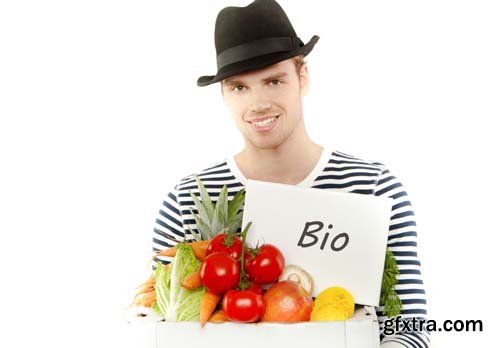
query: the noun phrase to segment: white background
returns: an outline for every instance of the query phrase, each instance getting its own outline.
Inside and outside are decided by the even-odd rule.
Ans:
[[[56,346],[113,347],[126,343],[121,314],[134,295],[134,288],[148,277],[153,222],[165,194],[180,178],[211,165],[240,150],[244,142],[223,103],[218,86],[196,87],[197,77],[216,73],[213,27],[218,10],[227,5],[246,6],[250,1],[18,1],[0,2],[0,261],[1,272],[0,347]],[[419,250],[427,292],[429,318],[437,321],[483,319],[485,333],[435,333],[433,347],[486,346],[498,324],[498,193],[498,119],[500,115],[500,10],[496,1],[284,1],[280,1],[304,43],[317,33],[321,39],[308,57],[312,86],[305,100],[306,127],[316,142],[353,155],[384,162],[404,184],[416,211],[419,237]]]

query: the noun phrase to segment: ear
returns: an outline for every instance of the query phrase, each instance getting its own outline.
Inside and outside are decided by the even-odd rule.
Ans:
[[[300,91],[301,97],[303,97],[307,94],[309,87],[309,77],[308,68],[307,64],[303,64],[300,69],[299,77],[300,87]]]

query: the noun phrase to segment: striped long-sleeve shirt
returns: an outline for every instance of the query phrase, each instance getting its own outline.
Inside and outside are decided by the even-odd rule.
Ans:
[[[400,316],[404,320],[415,318],[425,320],[427,315],[425,291],[421,271],[421,264],[417,254],[417,236],[415,216],[407,193],[399,180],[380,162],[364,160],[338,151],[328,151],[325,147],[317,164],[310,174],[298,185],[308,187],[387,197],[393,198],[392,212],[387,245],[395,256],[400,272],[396,286],[396,291],[401,299],[403,306]],[[239,170],[232,156],[228,156],[224,161],[181,179],[167,195],[163,202],[155,223],[153,235],[153,251],[159,251],[174,246],[177,242],[194,240],[189,229],[196,231],[196,223],[189,209],[196,213],[195,206],[188,192],[200,195],[193,175],[199,176],[214,202],[225,184],[228,188],[229,200],[241,189],[245,187],[247,180]],[[429,347],[429,333],[420,331],[400,332],[389,336],[384,335],[384,323],[387,317],[383,315],[384,307],[376,307],[380,330],[381,347]],[[172,261],[167,257],[157,258],[165,264]]]

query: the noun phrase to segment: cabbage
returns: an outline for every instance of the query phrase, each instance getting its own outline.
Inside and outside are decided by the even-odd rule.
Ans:
[[[170,299],[170,276],[171,272],[170,267],[166,267],[158,260],[156,267],[155,275],[156,279],[155,285],[156,297],[156,307],[161,315],[165,318],[165,313],[167,313],[168,306]]]
[[[192,249],[189,245],[182,243],[178,243],[176,255],[173,259],[169,268],[165,267],[159,262],[157,263],[156,274],[156,285],[157,305],[160,312],[167,321],[199,321],[201,300],[205,291],[204,286],[194,290],[187,290],[181,286],[181,281],[189,274],[198,270],[201,266],[201,262],[196,258]]]

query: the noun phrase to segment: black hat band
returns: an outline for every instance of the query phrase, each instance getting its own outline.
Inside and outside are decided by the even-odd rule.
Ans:
[[[286,51],[290,51],[299,47],[304,44],[299,38],[287,37],[276,37],[274,38],[269,38],[255,41],[232,47],[221,52],[217,57],[217,67],[220,69],[228,65],[244,60],[268,54]]]

